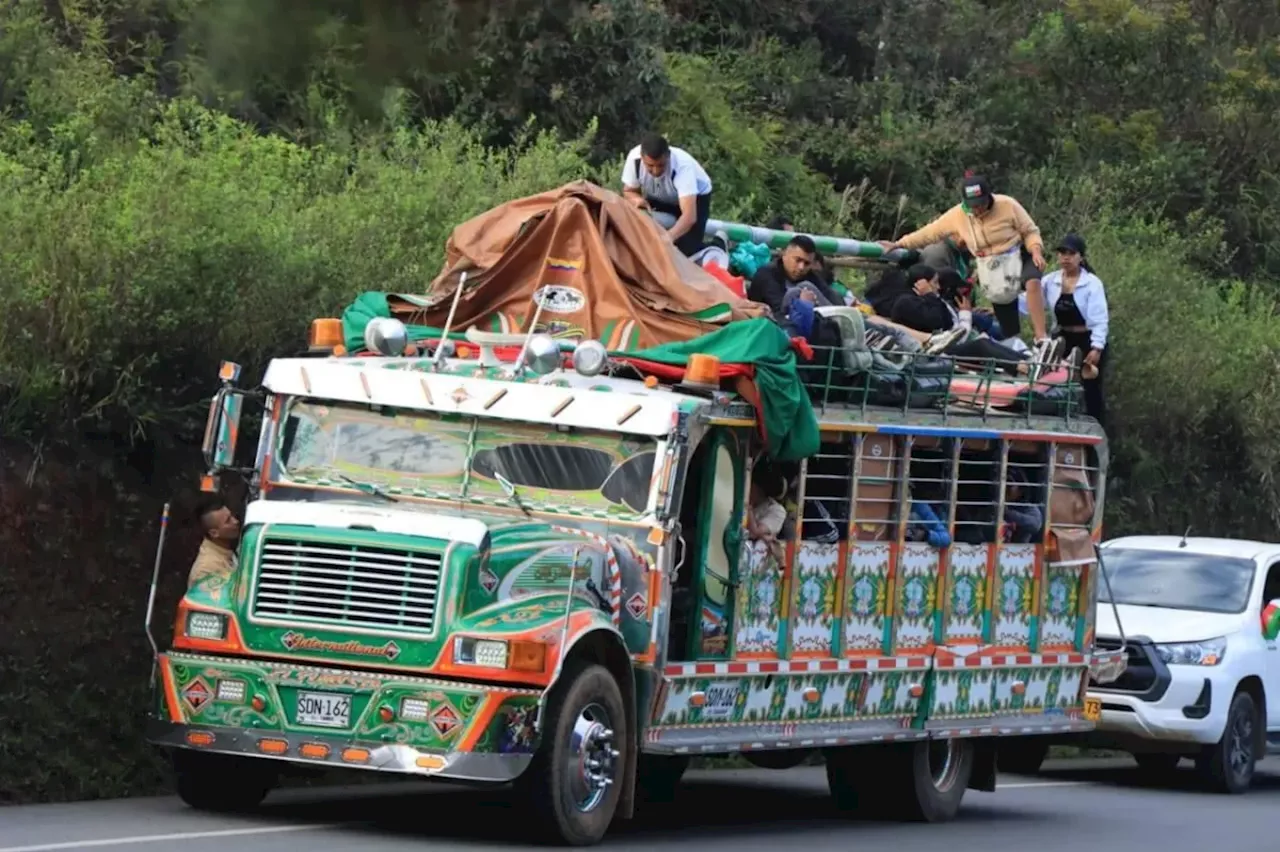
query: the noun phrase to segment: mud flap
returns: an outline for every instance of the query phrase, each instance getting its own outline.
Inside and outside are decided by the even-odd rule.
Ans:
[[[996,788],[997,773],[996,764],[996,741],[992,739],[975,740],[974,747],[974,764],[968,788],[984,792],[994,792]]]

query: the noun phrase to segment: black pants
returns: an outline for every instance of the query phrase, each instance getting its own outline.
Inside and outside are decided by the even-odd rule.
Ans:
[[[1097,376],[1092,379],[1081,378],[1086,414],[1099,422],[1106,429],[1106,410],[1103,384],[1109,353],[1109,347],[1103,349],[1099,360]],[[1061,333],[1057,336],[1063,339],[1067,354],[1073,349],[1079,349],[1081,357],[1087,355],[1091,348],[1091,336],[1086,333]]]
[[[711,196],[711,192],[697,196],[696,205],[696,219],[694,225],[685,234],[675,241],[676,247],[686,256],[692,256],[703,248],[706,226],[709,219]],[[678,204],[673,205],[663,201],[658,201],[651,198],[645,198],[651,208],[656,211],[679,217],[682,214]]]
[[[975,359],[993,359],[995,368],[1010,375],[1017,376],[1017,362],[1022,359],[1019,353],[987,338],[975,338],[975,339],[954,343],[942,352],[958,360]],[[976,361],[975,366],[981,368],[986,367],[982,361]]]

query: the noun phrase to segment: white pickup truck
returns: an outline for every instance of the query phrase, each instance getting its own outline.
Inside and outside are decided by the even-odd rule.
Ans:
[[[1100,649],[1127,646],[1127,668],[1119,679],[1102,687],[1091,683],[1087,696],[1101,702],[1101,717],[1094,731],[1073,739],[1071,744],[1129,751],[1144,770],[1162,773],[1174,771],[1184,757],[1192,759],[1206,786],[1222,793],[1243,793],[1250,787],[1256,762],[1267,753],[1280,752],[1280,650],[1277,646],[1280,604],[1280,544],[1241,540],[1168,536],[1136,536],[1110,540],[1100,548],[1110,583],[1100,582],[1098,591],[1097,644]],[[1001,755],[1001,768],[1023,772],[1037,770],[1048,743]]]

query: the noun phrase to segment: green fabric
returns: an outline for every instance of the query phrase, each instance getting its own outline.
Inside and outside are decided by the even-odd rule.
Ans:
[[[769,457],[780,460],[797,460],[817,454],[820,442],[818,422],[798,373],[796,355],[786,334],[772,320],[760,318],[734,322],[724,328],[692,340],[665,344],[629,354],[633,357],[659,363],[684,366],[692,354],[714,355],[724,364],[749,364],[755,367],[755,381],[761,397],[763,423]]]
[[[391,317],[392,313],[388,302],[388,295],[395,295],[381,292],[371,291],[362,294],[349,306],[343,311],[342,322],[345,346],[350,353],[365,350],[364,331],[370,320],[380,317]],[[415,341],[440,338],[440,330],[426,326],[416,325],[406,325],[409,339]],[[458,341],[466,341],[465,332],[454,331],[449,333],[449,338]]]

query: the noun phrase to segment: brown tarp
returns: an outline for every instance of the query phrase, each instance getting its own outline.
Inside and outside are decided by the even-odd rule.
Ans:
[[[700,336],[735,320],[763,316],[764,306],[742,299],[678,251],[651,218],[618,195],[584,180],[544,193],[505,203],[456,227],[448,241],[444,268],[433,282],[426,300],[388,296],[392,314],[409,324],[440,328],[445,324],[462,270],[468,275],[452,328],[461,331],[475,324],[481,331],[524,332],[535,311],[534,292],[545,294],[537,330],[570,339],[595,338],[612,350],[632,350]]]

